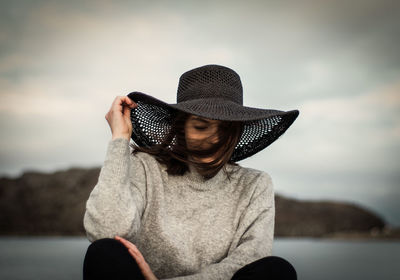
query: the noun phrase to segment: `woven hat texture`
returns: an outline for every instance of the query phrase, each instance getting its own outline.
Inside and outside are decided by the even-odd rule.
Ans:
[[[234,150],[231,160],[237,162],[255,154],[268,146],[280,137],[291,125],[299,115],[299,110],[284,111],[271,109],[265,109],[243,106],[243,90],[239,74],[227,67],[213,64],[199,67],[185,72],[179,79],[176,104],[169,104],[142,92],[131,92],[127,96],[139,105],[130,111],[133,129],[131,138],[137,145],[147,147],[161,143],[170,130],[174,111],[178,110],[195,115],[210,119],[232,121],[243,121],[244,129],[239,141]]]

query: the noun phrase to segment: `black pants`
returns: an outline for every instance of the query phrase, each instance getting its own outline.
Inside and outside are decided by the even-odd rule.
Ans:
[[[106,279],[111,279],[120,280],[125,279],[136,280],[145,280],[134,258],[129,253],[125,246],[117,240],[109,238],[105,238],[94,241],[88,248],[85,257],[83,267],[83,280]],[[297,279],[296,271],[292,265],[286,260],[280,257],[274,256],[262,258],[243,267],[236,272],[231,280],[260,280],[264,279],[273,280],[284,280],[288,279],[293,280]]]

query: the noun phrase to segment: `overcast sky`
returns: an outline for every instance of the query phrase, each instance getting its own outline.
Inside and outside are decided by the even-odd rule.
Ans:
[[[207,64],[220,64],[233,68],[241,77],[244,89],[244,105],[253,107],[300,111],[299,117],[286,133],[269,147],[250,158],[239,162],[243,166],[264,170],[272,176],[276,193],[299,199],[332,199],[357,203],[378,213],[390,224],[400,226],[400,118],[400,6],[398,1],[218,1],[10,1],[0,1],[0,176],[16,176],[27,170],[52,171],[72,167],[93,167],[102,165],[111,132],[104,117],[115,96],[141,90],[169,103],[175,103],[179,76],[187,70]]]

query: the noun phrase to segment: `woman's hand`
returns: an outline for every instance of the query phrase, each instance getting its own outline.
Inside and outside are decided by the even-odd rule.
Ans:
[[[149,265],[148,265],[140,251],[137,248],[134,244],[127,240],[121,237],[115,235],[115,239],[119,241],[126,247],[127,247],[129,252],[135,260],[139,267],[143,275],[146,280],[158,280],[151,270]]]
[[[130,110],[139,106],[127,96],[117,96],[114,100],[109,111],[105,116],[106,119],[111,129],[112,133],[112,139],[121,138],[125,138],[129,140],[131,136],[132,132],[132,125],[130,117]]]

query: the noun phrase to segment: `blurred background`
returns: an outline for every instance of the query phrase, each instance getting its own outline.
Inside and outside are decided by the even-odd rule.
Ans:
[[[265,150],[239,163],[244,166],[266,171],[272,176],[276,193],[293,199],[339,201],[359,204],[377,214],[391,227],[400,227],[400,164],[400,2],[386,0],[264,1],[91,1],[10,0],[0,1],[0,177],[17,178],[27,171],[54,172],[72,167],[89,168],[101,166],[112,134],[104,117],[116,96],[139,90],[169,103],[176,103],[176,91],[180,75],[187,70],[207,64],[222,64],[235,70],[241,77],[244,89],[244,106],[300,111],[299,117],[284,135]],[[281,242],[277,247],[292,257]],[[8,240],[2,239],[2,247],[12,243]]]

